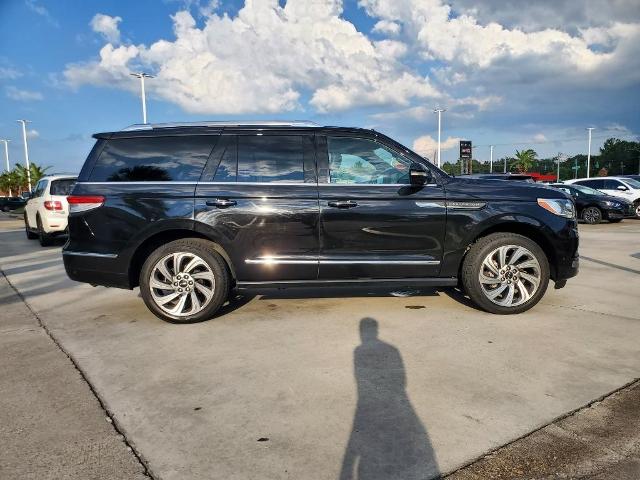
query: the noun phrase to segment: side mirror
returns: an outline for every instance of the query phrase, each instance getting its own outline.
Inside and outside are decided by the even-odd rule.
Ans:
[[[418,186],[426,184],[431,183],[433,178],[431,172],[427,170],[424,166],[418,163],[413,163],[410,168],[409,174],[411,184]]]
[[[618,185],[620,186],[617,186],[617,190],[622,191],[627,191],[628,189],[628,188],[622,185]]]

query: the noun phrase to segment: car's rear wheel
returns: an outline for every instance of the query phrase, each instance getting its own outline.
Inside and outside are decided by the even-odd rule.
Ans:
[[[582,218],[586,223],[591,224],[599,224],[602,220],[602,212],[598,207],[592,206],[584,209],[582,213]]]
[[[639,201],[634,204],[635,210],[635,212],[636,218],[640,218],[640,201]]]
[[[495,233],[482,238],[472,245],[463,262],[462,273],[462,282],[465,290],[473,302],[488,312],[498,314],[513,314],[523,312],[533,307],[543,296],[547,288],[549,280],[549,267],[546,255],[537,243],[522,235],[511,233]]]
[[[44,230],[40,217],[37,217],[37,231],[38,231],[37,235],[40,245],[44,247],[49,246],[53,243],[51,238]]]
[[[29,226],[26,213],[25,212],[23,216],[24,218],[25,228],[25,232],[27,239],[33,240],[39,237],[36,233],[32,232]]]
[[[156,249],[145,261],[140,274],[140,285],[141,293],[146,305],[157,317],[172,323],[192,323],[210,319],[227,299],[229,288],[229,275],[223,259],[211,247],[210,243],[203,239],[188,238],[171,242]]]

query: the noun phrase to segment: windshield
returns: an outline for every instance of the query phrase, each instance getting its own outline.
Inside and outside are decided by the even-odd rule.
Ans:
[[[603,195],[603,192],[600,191],[586,186],[575,184],[571,186],[581,192],[585,194],[592,195]]]
[[[625,178],[624,181],[626,184],[634,189],[640,189],[640,182],[636,180],[628,178]]]

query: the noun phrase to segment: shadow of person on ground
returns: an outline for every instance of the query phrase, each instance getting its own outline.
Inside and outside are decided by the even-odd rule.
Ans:
[[[354,350],[354,369],[358,394],[357,405],[352,430],[342,464],[339,480],[421,480],[439,477],[438,464],[426,430],[413,408],[406,392],[406,376],[402,358],[398,349],[378,338],[378,322],[371,318],[363,318],[360,323],[361,344]]]

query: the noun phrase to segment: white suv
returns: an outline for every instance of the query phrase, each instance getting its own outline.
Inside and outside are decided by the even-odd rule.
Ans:
[[[67,230],[68,205],[67,198],[71,193],[76,182],[76,176],[49,176],[41,179],[36,185],[24,209],[24,219],[27,238],[32,239],[38,238],[42,246],[50,245],[54,236],[65,234]]]
[[[600,191],[609,195],[625,199],[633,204],[637,218],[640,218],[640,182],[630,178],[610,176],[612,177],[598,177],[569,180],[564,183],[583,185]]]

